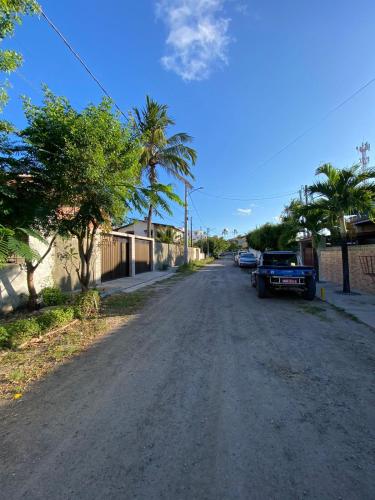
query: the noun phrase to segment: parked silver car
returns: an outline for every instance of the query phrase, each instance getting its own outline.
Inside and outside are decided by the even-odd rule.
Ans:
[[[238,259],[238,263],[239,267],[243,267],[254,268],[257,266],[257,259],[254,254],[250,253],[251,252],[247,252],[241,254]]]
[[[242,251],[238,251],[234,256],[234,264],[237,265],[239,264],[239,258],[241,254],[244,254],[249,252],[246,250]]]

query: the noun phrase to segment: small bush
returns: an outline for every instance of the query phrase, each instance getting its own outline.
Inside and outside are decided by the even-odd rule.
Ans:
[[[86,292],[83,292],[76,296],[75,300],[75,304],[76,316],[80,319],[88,318],[90,316],[97,315],[99,311],[100,305],[100,295],[98,290],[94,289]]]
[[[73,320],[75,315],[75,309],[72,307],[67,307],[63,308],[58,308],[46,311],[40,315],[37,319],[40,328],[44,331],[63,326]]]
[[[8,333],[10,342],[12,347],[18,346],[19,345],[34,337],[39,336],[41,332],[41,328],[36,317],[34,318],[24,319],[18,320],[14,322],[9,324],[5,327]]]
[[[2,326],[0,326],[0,349],[3,349],[11,347],[10,336],[10,335],[6,328]]]
[[[67,301],[67,297],[59,288],[53,287],[47,287],[42,290],[40,294],[42,298],[43,304],[47,306],[56,306],[65,304]]]

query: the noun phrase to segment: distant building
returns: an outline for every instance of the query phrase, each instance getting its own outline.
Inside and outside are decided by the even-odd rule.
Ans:
[[[356,231],[356,238],[359,244],[375,244],[375,224],[369,217],[363,216],[365,217],[358,217],[354,224]]]
[[[147,219],[138,221],[134,221],[133,223],[122,226],[116,229],[116,231],[134,235],[147,237]],[[176,242],[182,240],[184,235],[184,230],[175,226],[167,224],[157,223],[151,223],[151,236],[157,239],[157,235],[158,231],[164,231],[167,229],[173,229],[175,236]]]
[[[226,240],[230,243],[232,243],[236,245],[241,249],[248,249],[248,243],[246,237],[242,236],[239,236]]]

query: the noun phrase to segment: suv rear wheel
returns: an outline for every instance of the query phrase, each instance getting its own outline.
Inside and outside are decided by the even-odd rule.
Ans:
[[[304,292],[303,293],[303,298],[307,300],[314,300],[316,293],[316,284],[315,279],[311,278],[307,280],[307,286]]]
[[[265,298],[268,296],[268,292],[266,284],[265,278],[258,275],[257,278],[257,293],[259,298]]]

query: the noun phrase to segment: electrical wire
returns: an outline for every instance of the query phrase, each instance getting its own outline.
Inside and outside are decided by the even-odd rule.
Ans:
[[[207,227],[206,226],[201,217],[197,208],[196,207],[196,206],[190,193],[189,192],[189,197],[191,201],[193,207],[203,227]]]
[[[276,199],[291,196],[298,193],[300,191],[297,191],[286,193],[274,195],[271,195],[263,197],[257,197],[245,198],[233,197],[222,195],[217,195],[209,193],[205,191],[200,191],[200,193],[206,196],[221,199],[236,201],[260,201]]]
[[[58,28],[46,14],[41,8],[41,15],[47,22],[50,26],[62,40],[63,42],[74,56],[84,68],[86,71],[99,87],[102,91],[114,104],[117,110],[121,113],[123,117],[127,120],[128,118],[127,116],[117,104],[101,82],[97,78],[79,54],[73,47],[71,44]]]
[[[266,165],[291,146],[293,145],[326,120],[329,116],[337,111],[353,99],[360,93],[368,87],[375,82],[375,78],[372,78],[358,89],[330,110],[313,124],[298,135],[291,141],[277,151],[263,162],[258,165],[255,169],[256,171]]]

